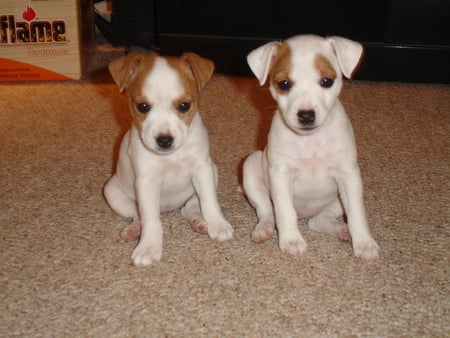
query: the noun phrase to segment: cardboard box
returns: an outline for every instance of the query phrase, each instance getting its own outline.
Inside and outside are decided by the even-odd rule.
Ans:
[[[80,79],[83,74],[83,70],[87,60],[87,54],[94,37],[92,0],[1,0],[0,5],[0,82],[42,80],[57,80]]]

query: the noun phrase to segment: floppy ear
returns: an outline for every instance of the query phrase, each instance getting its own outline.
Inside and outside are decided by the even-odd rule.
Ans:
[[[250,52],[247,56],[247,62],[250,68],[259,81],[261,86],[265,83],[269,73],[270,68],[277,53],[279,44],[281,43],[273,41],[275,42],[270,42]]]
[[[214,71],[214,64],[213,62],[194,53],[189,53],[182,54],[181,58],[187,61],[190,67],[196,81],[198,90],[201,91],[206,84],[212,76]]]
[[[363,53],[363,46],[359,43],[342,37],[332,36],[327,39],[331,45],[336,55],[342,72],[347,78],[351,78],[352,74],[358,65],[360,60]]]
[[[138,54],[129,54],[131,55],[124,56],[118,59],[111,62],[108,67],[111,74],[115,82],[119,87],[121,94],[126,88],[136,72],[137,67],[143,60],[143,56]]]

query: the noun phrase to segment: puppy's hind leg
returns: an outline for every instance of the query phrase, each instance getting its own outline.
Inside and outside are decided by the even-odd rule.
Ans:
[[[141,226],[138,217],[138,213],[136,201],[127,195],[123,190],[115,174],[106,184],[104,188],[104,195],[108,203],[113,210],[117,213],[123,217],[128,218],[132,218],[133,222],[124,228],[120,235],[123,240],[127,241],[137,239],[140,237],[141,230]]]
[[[337,197],[332,203],[328,205],[321,211],[313,217],[308,221],[308,227],[312,230],[334,236],[337,236],[340,240],[345,241],[351,241],[351,236],[348,230],[348,226],[338,219],[343,216],[344,210],[340,200]]]
[[[106,184],[104,188],[104,195],[110,207],[117,213],[123,217],[136,219],[138,215],[137,206],[136,201],[126,194],[115,174]]]
[[[251,205],[255,208],[258,218],[258,222],[250,235],[253,242],[260,243],[272,238],[275,227],[275,223],[273,209],[269,191],[263,179],[262,164],[263,151],[256,151],[247,157],[243,166],[243,182],[244,190]]]
[[[200,204],[198,197],[194,194],[187,202],[181,210],[181,215],[189,221],[193,231],[198,232],[204,234],[208,234],[208,226],[206,222],[203,218],[201,213]]]

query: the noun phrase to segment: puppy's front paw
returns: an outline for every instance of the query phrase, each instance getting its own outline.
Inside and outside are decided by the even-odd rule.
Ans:
[[[306,252],[307,248],[307,245],[303,238],[300,235],[299,238],[294,239],[280,240],[280,241],[279,245],[282,252],[288,254],[292,256],[299,256]]]
[[[232,238],[233,237],[233,233],[234,231],[231,225],[225,220],[223,220],[223,221],[210,224],[208,224],[208,234],[211,239],[221,242]]]
[[[134,250],[131,257],[133,262],[135,266],[147,266],[160,261],[162,254],[162,245],[153,245],[141,242],[140,242]]]
[[[353,246],[354,254],[355,256],[364,260],[374,260],[378,258],[379,256],[379,247],[378,245],[373,238],[368,238],[370,239],[356,241],[353,238]]]

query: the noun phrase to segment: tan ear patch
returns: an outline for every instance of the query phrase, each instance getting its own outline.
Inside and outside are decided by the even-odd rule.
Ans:
[[[192,72],[196,81],[198,90],[201,91],[213,74],[215,66],[213,62],[198,55],[194,53],[184,53],[180,58],[186,60],[189,65]]]
[[[124,91],[128,85],[129,82],[135,74],[136,70],[143,58],[139,55],[127,55],[129,56],[122,57],[110,63],[108,68],[115,82],[119,87],[120,92]]]
[[[142,76],[141,71],[143,69],[150,69],[152,66],[158,54],[141,54],[135,53],[124,56],[111,62],[108,67],[111,74],[115,82],[119,87],[120,92],[123,92],[131,83],[133,81],[140,76]]]

